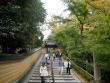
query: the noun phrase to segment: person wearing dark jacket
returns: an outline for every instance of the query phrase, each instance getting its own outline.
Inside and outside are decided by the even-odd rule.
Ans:
[[[66,60],[64,64],[66,68],[66,73],[70,75],[71,73],[70,74],[71,64],[69,60],[67,62]]]

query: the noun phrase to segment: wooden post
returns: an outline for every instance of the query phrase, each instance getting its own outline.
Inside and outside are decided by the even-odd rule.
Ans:
[[[46,53],[48,53],[48,47],[46,47]]]

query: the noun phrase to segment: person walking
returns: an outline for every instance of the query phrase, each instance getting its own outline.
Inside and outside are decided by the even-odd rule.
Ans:
[[[48,51],[48,58],[50,61],[51,55],[51,51]]]
[[[64,64],[66,68],[66,73],[70,75],[71,73],[70,74],[71,64],[69,60],[67,61],[65,61]]]
[[[59,74],[63,74],[64,62],[63,58],[60,58],[59,63]]]
[[[44,57],[45,57],[45,61],[47,65],[48,63],[48,53],[46,53]]]
[[[52,54],[52,61],[54,61],[56,57],[54,51]]]
[[[45,77],[48,76],[47,65],[46,67],[45,62],[42,62],[42,64],[40,68],[40,73],[41,79],[41,83],[45,83]]]

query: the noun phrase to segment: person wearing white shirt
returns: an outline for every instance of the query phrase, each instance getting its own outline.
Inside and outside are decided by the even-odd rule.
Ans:
[[[45,62],[43,62],[40,68],[41,81],[41,83],[45,83],[45,77],[48,76],[47,65],[46,67]]]
[[[46,65],[48,62],[48,54],[45,54]]]
[[[71,72],[70,74],[71,64],[69,60],[67,61],[65,61],[64,64],[66,68],[66,74],[67,72],[70,76]]]
[[[59,61],[59,74],[63,74],[64,62],[64,61],[62,57]]]

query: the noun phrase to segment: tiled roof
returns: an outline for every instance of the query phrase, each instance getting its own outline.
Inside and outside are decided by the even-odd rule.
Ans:
[[[55,41],[53,40],[47,40],[45,44],[46,47],[51,47],[49,46],[57,47],[57,45]]]

